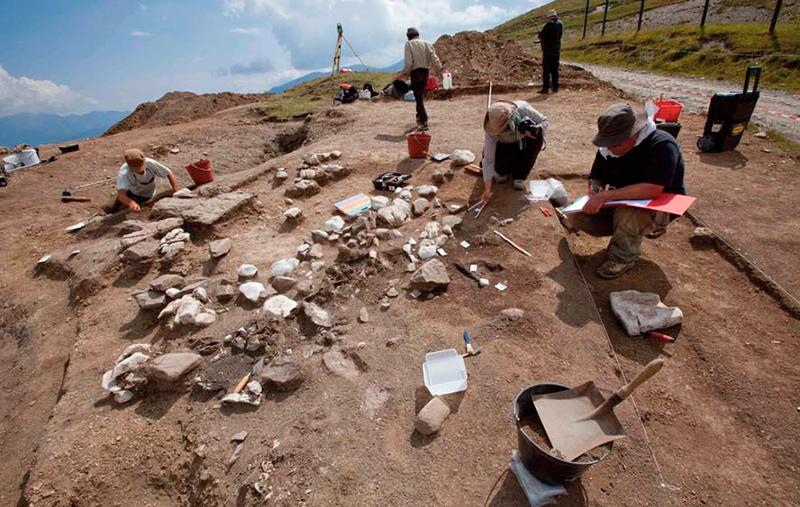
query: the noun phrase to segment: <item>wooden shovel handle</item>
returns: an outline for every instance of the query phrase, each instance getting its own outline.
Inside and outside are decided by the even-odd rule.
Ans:
[[[665,360],[660,358],[652,361],[631,381],[616,391],[614,397],[619,399],[620,402],[627,398],[634,390],[657,373],[664,365]]]

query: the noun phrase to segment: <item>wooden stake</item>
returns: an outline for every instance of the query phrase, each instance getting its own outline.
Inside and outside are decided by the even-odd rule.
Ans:
[[[510,239],[495,229],[493,232],[516,249],[525,255],[529,257],[533,256],[526,250],[519,246]]]

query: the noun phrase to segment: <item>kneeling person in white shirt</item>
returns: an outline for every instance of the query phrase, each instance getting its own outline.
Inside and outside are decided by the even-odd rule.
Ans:
[[[124,207],[128,208],[132,211],[139,211],[142,205],[151,199],[155,193],[157,177],[168,179],[173,191],[177,192],[179,188],[176,178],[170,169],[155,160],[145,157],[142,151],[137,149],[129,149],[124,152],[125,163],[119,169],[116,186],[117,192],[116,200],[109,211],[112,213]]]

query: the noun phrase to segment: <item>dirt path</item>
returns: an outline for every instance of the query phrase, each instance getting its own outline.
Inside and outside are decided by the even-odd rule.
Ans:
[[[597,77],[630,94],[646,98],[653,98],[662,95],[680,101],[689,110],[701,113],[706,113],[712,94],[722,92],[741,92],[742,83],[729,83],[696,78],[666,76],[645,72],[627,70],[619,68],[585,64],[575,64],[590,72]],[[762,89],[761,93],[753,118],[754,122],[764,129],[775,130],[800,143],[800,96],[781,91]]]
[[[168,331],[140,313],[129,295],[159,274],[158,265],[135,273],[108,274],[107,286],[84,304],[69,307],[75,321],[63,386],[43,390],[32,407],[39,407],[41,422],[25,434],[38,451],[24,483],[26,499],[38,505],[110,505],[136,494],[138,505],[251,505],[260,503],[253,486],[266,468],[274,505],[526,505],[514,477],[503,473],[517,438],[508,417],[513,399],[529,383],[556,381],[571,385],[595,378],[604,388],[620,384],[620,373],[608,347],[607,332],[618,354],[623,373],[630,379],[649,360],[663,355],[668,367],[635,396],[667,486],[662,483],[632,404],[618,407],[630,438],[619,442],[609,458],[586,473],[559,505],[790,505],[800,493],[795,359],[800,351],[800,323],[782,310],[715,251],[694,251],[687,240],[693,228],[685,219],[674,224],[663,238],[645,244],[643,263],[623,280],[603,282],[592,275],[605,242],[582,237],[565,239],[559,224],[518,199],[519,195],[503,187],[480,221],[467,220],[446,247],[451,287],[440,297],[422,302],[406,297],[404,289],[386,312],[377,307],[393,279],[400,288],[407,278],[403,254],[381,242],[387,266],[372,270],[367,263],[355,263],[324,303],[336,315],[338,341],[355,349],[363,364],[356,376],[346,379],[328,373],[319,356],[331,345],[318,336],[303,334],[293,319],[274,337],[280,351],[290,348],[303,359],[305,382],[292,394],[269,392],[258,410],[230,410],[218,398],[196,392],[147,392],[127,406],[115,406],[99,386],[101,375],[128,343],[148,341],[164,352],[220,344],[227,334],[253,319],[254,309],[240,304],[226,304],[216,323],[194,334]],[[257,203],[209,231],[198,231],[186,253],[187,276],[231,277],[241,262],[254,262],[262,273],[274,260],[293,255],[302,239],[329,218],[335,201],[358,192],[372,193],[370,178],[389,169],[412,173],[415,186],[429,182],[435,165],[407,158],[402,130],[413,121],[412,105],[403,102],[361,103],[320,113],[311,122],[312,137],[300,151],[259,165],[299,167],[299,154],[340,149],[353,174],[316,195],[295,201],[308,218],[296,227],[284,227],[281,214],[286,207],[282,190],[267,174],[244,189],[257,195]],[[91,205],[65,206],[41,196],[58,195],[63,186],[96,178],[117,165],[111,155],[124,145],[178,139],[186,159],[208,150],[225,164],[222,173],[257,166],[275,126],[263,124],[244,109],[170,130],[136,131],[91,142],[80,155],[16,178],[17,191],[3,195],[6,207],[17,214],[0,218],[6,269],[0,272],[6,298],[18,302],[28,314],[46,315],[54,301],[66,304],[65,284],[31,276],[31,267],[42,254],[62,248],[87,248],[88,241],[60,232],[91,210]],[[792,191],[798,164],[778,152],[764,153],[762,139],[742,142],[741,155],[748,162],[734,173],[724,158],[704,158],[686,149],[688,184],[699,196],[698,208],[717,226],[750,237],[754,255],[792,266],[799,247],[790,219],[766,229],[758,218],[745,213],[737,187],[720,184],[735,173],[742,180],[761,177],[763,186],[796,206]],[[573,195],[581,190],[594,150],[589,141],[598,109],[620,99],[610,90],[566,90],[544,98],[528,91],[496,98],[524,98],[546,113],[552,124],[537,173],[562,178]],[[461,345],[461,332],[470,329],[483,352],[468,360],[469,390],[452,400],[454,410],[438,437],[422,438],[411,429],[414,414],[428,399],[419,368],[425,352]],[[607,293],[624,287],[656,292],[687,315],[676,344],[665,345],[625,336],[607,311]],[[432,150],[445,151],[461,147],[480,153],[482,96],[430,103]],[[508,290],[480,289],[452,267],[452,262],[489,259],[505,266],[492,282],[507,281]],[[515,219],[502,230],[536,255],[530,260],[505,245],[479,245],[492,216]],[[476,177],[456,171],[455,179],[440,186],[440,197],[446,202],[475,200],[482,189]],[[48,349],[53,332],[43,320],[30,334],[26,348],[4,335],[2,346],[20,352]],[[12,402],[22,406],[18,379],[39,377],[48,365],[0,373]],[[14,428],[3,418],[2,450],[9,461],[33,462],[30,449],[12,447]],[[26,465],[3,473],[2,504],[15,504]],[[250,357],[240,354],[213,363],[207,356],[198,374],[235,361],[234,382],[250,367]],[[232,237],[233,250],[218,263],[208,262],[207,241],[216,237]],[[233,433],[249,431],[242,455],[229,466]],[[400,228],[405,237],[415,236],[436,213],[432,211]],[[699,208],[705,192],[718,192],[723,211],[710,216],[716,207]],[[688,114],[684,127],[690,139],[702,127],[702,117]],[[522,321],[508,321],[498,314],[515,305],[526,312]],[[764,249],[758,239],[787,232],[789,240]],[[336,247],[325,245],[324,260],[335,265]],[[371,320],[360,324],[356,315],[366,306]],[[764,214],[776,211],[777,203],[767,201]],[[15,216],[29,217],[24,231]],[[457,245],[463,239],[471,243],[469,250]]]

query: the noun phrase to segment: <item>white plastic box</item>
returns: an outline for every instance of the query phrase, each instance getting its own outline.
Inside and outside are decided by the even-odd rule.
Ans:
[[[454,349],[447,349],[426,354],[423,368],[424,384],[431,394],[435,396],[465,391],[467,388],[467,373],[463,357]]]

